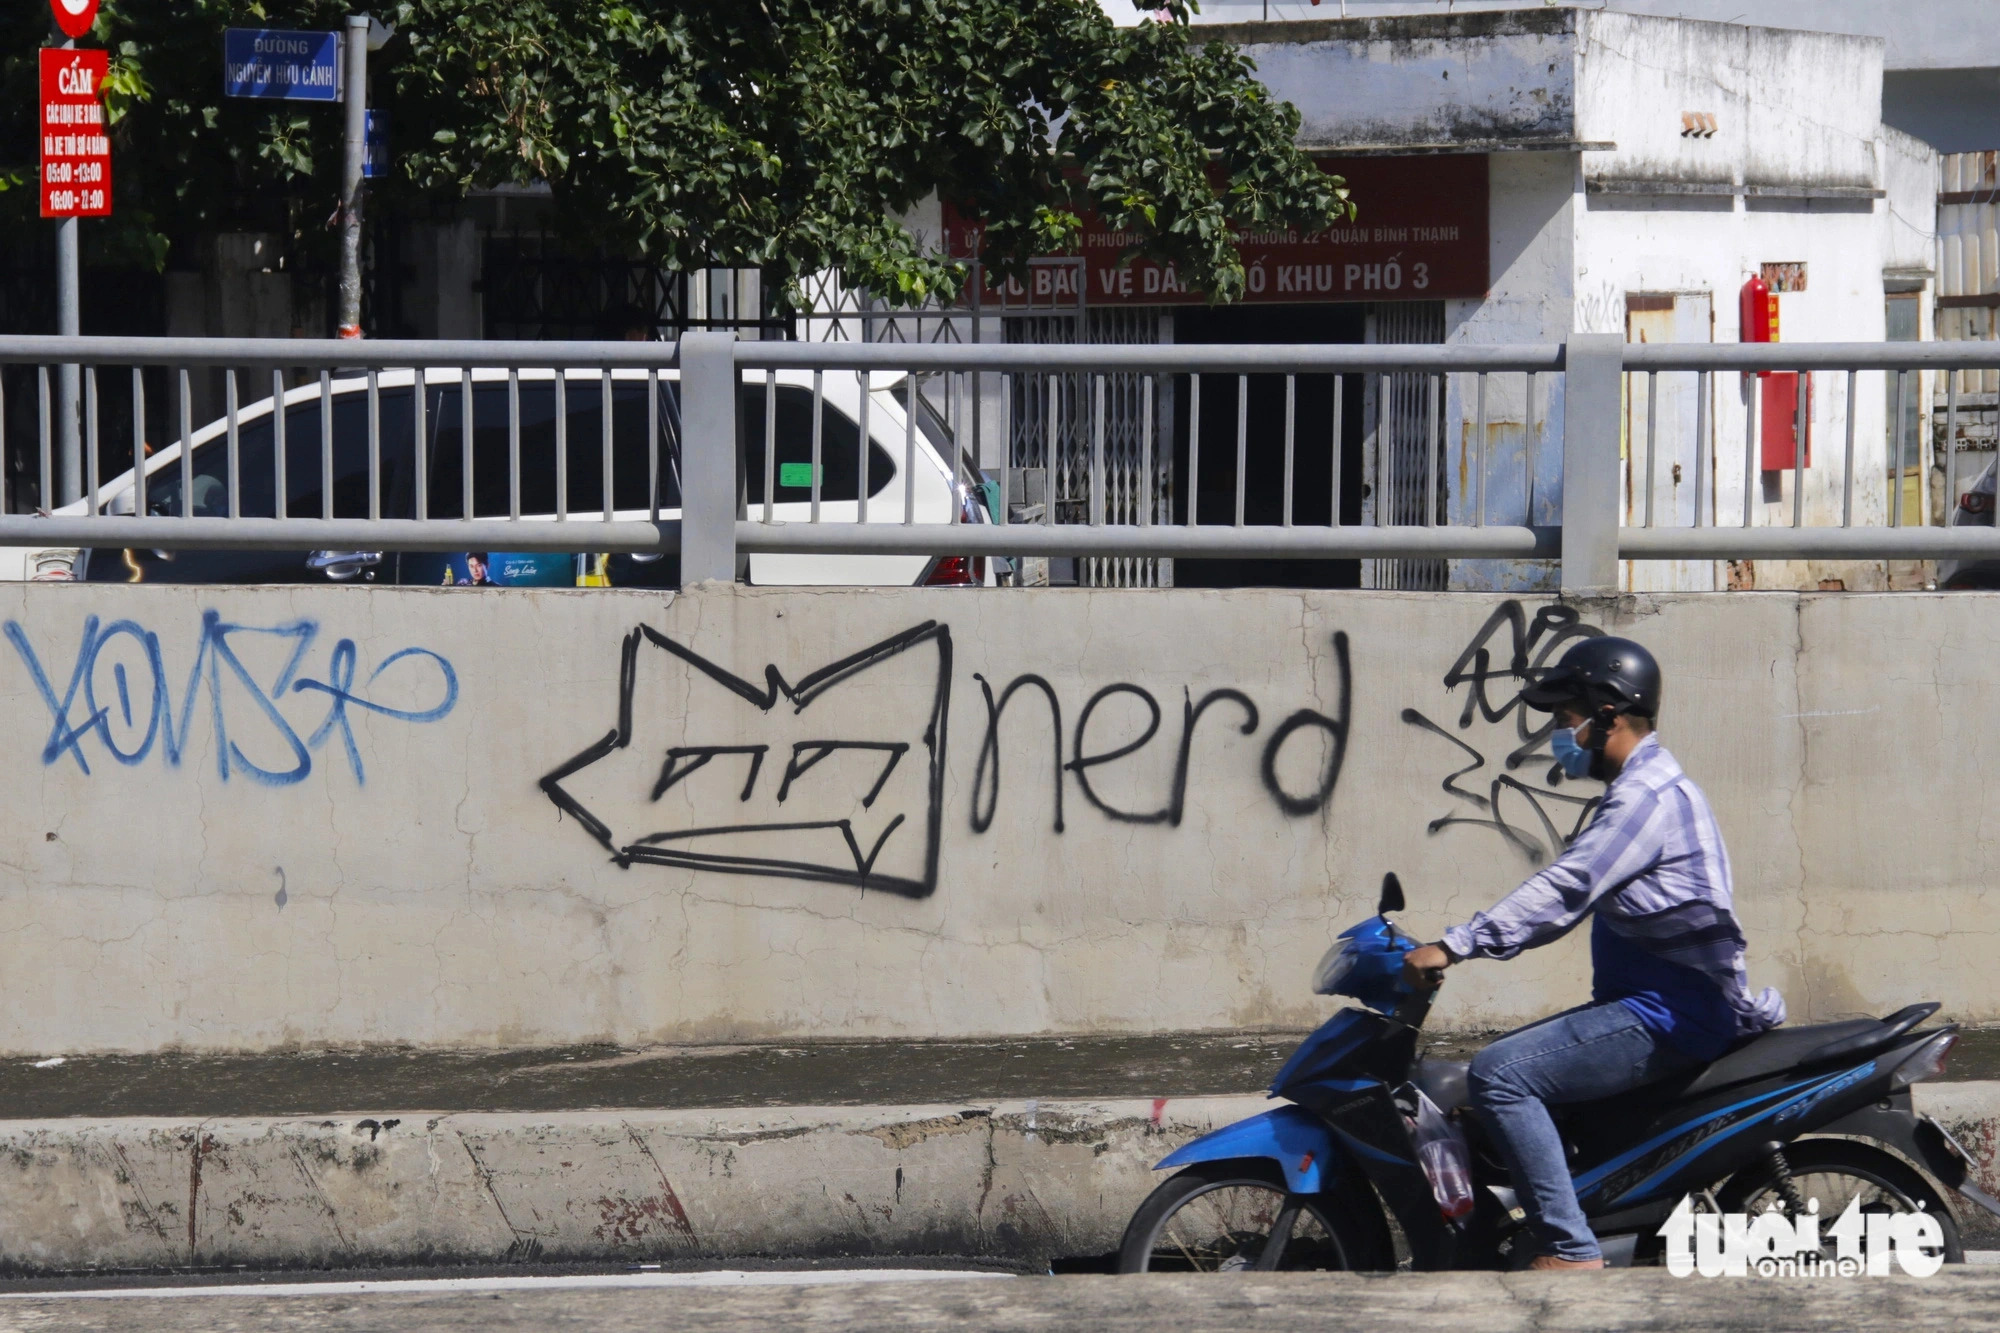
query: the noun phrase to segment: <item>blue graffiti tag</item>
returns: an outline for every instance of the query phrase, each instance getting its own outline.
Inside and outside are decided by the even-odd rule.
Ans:
[[[331,650],[326,680],[300,678],[299,669],[319,634],[319,623],[305,618],[274,626],[230,625],[211,609],[203,613],[195,660],[187,677],[176,716],[158,634],[127,618],[103,624],[94,613],[85,619],[77,659],[60,698],[20,623],[8,619],[3,631],[25,665],[54,722],[40,757],[46,767],[69,755],[86,776],[91,772],[83,742],[94,733],[111,757],[127,767],[142,764],[158,745],[169,768],[181,765],[201,688],[206,685],[219,776],[226,782],[236,771],[264,785],[283,786],[301,781],[312,771],[312,754],[338,731],[357,783],[366,783],[365,769],[349,717],[350,706],[409,723],[432,723],[450,714],[459,696],[456,672],[445,656],[413,646],[389,654],[365,679],[364,690],[405,658],[435,663],[443,685],[442,701],[427,709],[401,709],[371,699],[355,691],[358,651],[353,639],[340,638]],[[275,731],[291,755],[292,767],[272,769],[253,763],[229,734],[223,707],[225,681],[233,681]],[[97,667],[107,645],[122,636],[131,640],[145,660],[151,687],[135,693],[124,661],[111,662],[116,701],[99,702]],[[231,636],[264,636],[291,640],[289,654],[268,689],[241,660]],[[280,709],[287,694],[322,693],[329,699],[326,716],[304,740]],[[145,733],[130,749],[121,747],[111,726],[115,708],[117,722],[128,733],[138,730],[142,713]],[[72,716],[81,702],[82,721]]]

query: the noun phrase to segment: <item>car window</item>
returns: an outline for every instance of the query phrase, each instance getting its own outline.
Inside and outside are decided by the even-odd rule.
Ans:
[[[806,502],[811,500],[812,420],[812,392],[803,386],[779,385],[776,390],[777,408],[776,456],[778,467],[774,499],[779,502]],[[821,497],[823,501],[854,501],[859,493],[858,425],[830,402],[822,400]],[[744,385],[737,418],[744,451],[747,499],[753,508],[762,502],[766,451],[766,389],[759,384]],[[868,482],[871,497],[885,490],[898,474],[898,463],[881,445],[871,441]]]
[[[599,380],[572,377],[565,384],[568,513],[602,512],[602,398]],[[556,513],[555,384],[546,380],[519,384],[522,513]],[[508,388],[503,384],[482,382],[473,387],[474,516],[508,515]],[[628,512],[648,508],[649,446],[645,383],[616,381],[612,391],[613,507]],[[429,389],[432,463],[428,509],[434,519],[461,515],[463,451],[459,384],[449,383]],[[812,394],[801,386],[778,387],[778,500],[810,500]],[[837,407],[823,403],[822,500],[851,502],[856,495],[858,425]],[[747,493],[753,505],[762,498],[765,425],[763,388],[747,383],[739,403],[739,435],[744,448]],[[678,509],[678,381],[659,381],[660,507]],[[878,445],[872,445],[869,469],[870,494],[879,494],[899,475],[896,460]]]
[[[520,385],[521,513],[550,515],[557,510],[554,382],[524,380]],[[602,512],[602,406],[598,381],[572,378],[566,385],[568,512]],[[474,514],[502,518],[510,512],[508,473],[508,389],[504,383],[481,382],[474,386]],[[450,381],[426,385],[425,402],[431,461],[428,508],[431,518],[458,518],[462,507],[461,385]],[[612,397],[614,503],[622,511],[649,507],[646,384],[617,381]],[[365,392],[347,391],[333,395],[334,515],[343,519],[368,515],[368,404]],[[380,514],[401,518],[410,514],[413,424],[410,386],[379,389]],[[315,397],[286,409],[288,516],[308,518],[322,514],[321,403]],[[812,393],[802,386],[778,386],[777,498],[781,503],[811,500]],[[242,515],[272,518],[275,481],[272,421],[266,415],[240,425],[237,470]],[[821,499],[852,502],[858,493],[857,423],[831,403],[822,403]],[[228,515],[227,438],[219,436],[197,447],[193,459],[193,514],[199,518]],[[765,393],[762,385],[746,384],[738,407],[747,496],[753,505],[762,500],[765,454]],[[660,380],[660,506],[680,507],[677,465],[678,383]],[[171,464],[148,478],[147,512],[158,515],[181,514],[181,469]],[[870,443],[869,494],[880,495],[898,477],[899,462],[878,443]]]
[[[368,404],[366,392],[344,392],[333,395],[334,515],[339,518],[368,517]],[[287,516],[309,518],[322,515],[321,402],[316,398],[286,408]],[[392,518],[407,514],[407,487],[414,427],[409,387],[379,390],[381,515]],[[241,513],[249,517],[274,517],[275,476],[272,420],[266,415],[239,425],[237,470]],[[196,447],[192,461],[192,514],[197,517],[217,517],[229,514],[227,436],[218,436]],[[147,508],[149,514],[175,516],[181,514],[181,468],[174,462],[148,477]]]
[[[599,380],[572,377],[565,383],[567,513],[601,513],[603,506],[602,394]],[[519,385],[521,513],[543,515],[557,513],[555,384],[552,380],[522,380]],[[473,502],[476,517],[506,517],[510,512],[509,451],[509,390],[507,384],[480,382],[473,389]],[[649,509],[650,455],[645,382],[614,382],[612,394],[613,507],[624,512]],[[439,387],[431,420],[431,460],[428,509],[432,518],[458,518],[462,512],[463,447],[460,386],[454,383]],[[660,507],[676,508],[680,505],[674,430],[677,414],[672,382],[661,381],[658,412]]]

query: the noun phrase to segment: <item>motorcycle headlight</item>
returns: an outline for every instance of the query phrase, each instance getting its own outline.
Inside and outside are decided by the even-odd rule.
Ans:
[[[1348,941],[1342,940],[1330,948],[1320,961],[1315,970],[1312,986],[1314,994],[1327,995],[1342,994],[1341,987],[1354,969],[1356,957]]]
[[[1916,1082],[1937,1077],[1944,1072],[1948,1056],[1958,1038],[1957,1032],[1943,1032],[1920,1046],[1895,1069],[1891,1081],[1891,1091],[1898,1091]]]

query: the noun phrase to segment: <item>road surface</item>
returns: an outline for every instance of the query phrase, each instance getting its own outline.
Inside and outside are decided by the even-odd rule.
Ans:
[[[1486,1273],[1412,1276],[1063,1277],[869,1273],[719,1275],[669,1274],[404,1284],[297,1284],[250,1293],[210,1288],[54,1296],[44,1293],[0,1299],[0,1333],[63,1328],[138,1333],[389,1330],[488,1333],[528,1330],[697,1333],[804,1328],[819,1333],[887,1329],[983,1330],[1232,1333],[1338,1328],[1345,1333],[1404,1333],[1413,1328],[1469,1333],[1597,1333],[1601,1330],[1814,1330],[1991,1329],[2000,1325],[2000,1266],[1969,1266],[1924,1279],[1676,1279],[1660,1271],[1554,1275]]]

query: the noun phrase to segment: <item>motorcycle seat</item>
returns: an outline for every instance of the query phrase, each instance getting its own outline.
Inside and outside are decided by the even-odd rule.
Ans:
[[[1682,1093],[1691,1096],[1778,1073],[1803,1063],[1822,1047],[1880,1033],[1885,1044],[1895,1035],[1887,1024],[1871,1017],[1825,1024],[1779,1027],[1751,1037],[1710,1064]],[[1866,1048],[1866,1042],[1857,1043],[1857,1050]]]
[[[1441,1111],[1447,1114],[1469,1104],[1468,1074],[1469,1062],[1444,1060],[1425,1055],[1418,1063],[1412,1074],[1412,1081]]]
[[[1690,1097],[1783,1072],[1794,1067],[1858,1059],[1890,1045],[1940,1008],[1934,1001],[1907,1007],[1883,1018],[1862,1018],[1823,1024],[1779,1027],[1746,1039],[1691,1077],[1683,1072],[1619,1096],[1641,1095],[1652,1098],[1659,1083],[1675,1083],[1674,1097]],[[1426,1056],[1419,1060],[1410,1077],[1440,1110],[1448,1113],[1469,1104],[1469,1063]],[[1551,1106],[1558,1120],[1618,1102],[1616,1097],[1598,1102]]]

